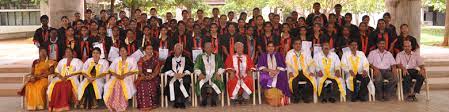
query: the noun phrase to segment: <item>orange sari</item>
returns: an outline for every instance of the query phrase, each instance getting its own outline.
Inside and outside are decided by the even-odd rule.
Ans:
[[[27,110],[39,110],[44,109],[44,107],[46,103],[46,92],[45,94],[48,85],[48,81],[47,76],[42,76],[40,77],[35,79],[35,81],[28,81],[25,85],[25,90],[26,106]],[[48,60],[44,61],[36,60],[33,63],[33,71],[34,73],[30,75],[37,76],[44,74],[48,74],[50,73],[50,69],[54,66],[55,62],[55,61]]]

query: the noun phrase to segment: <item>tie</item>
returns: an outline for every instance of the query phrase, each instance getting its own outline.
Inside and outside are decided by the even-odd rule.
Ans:
[[[91,77],[95,77],[97,75],[96,72],[96,64],[97,66],[96,62],[95,64],[90,72],[91,73]]]
[[[238,67],[237,71],[238,73],[239,78],[241,75],[241,67],[240,69],[242,61],[242,57],[240,55],[238,58],[238,65],[237,63]]]
[[[177,70],[180,66],[181,68],[181,61],[176,61],[177,65],[176,64],[176,68]]]

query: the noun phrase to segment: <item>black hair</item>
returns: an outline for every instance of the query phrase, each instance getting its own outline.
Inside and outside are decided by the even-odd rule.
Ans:
[[[40,20],[46,19],[47,20],[50,18],[46,15],[42,15],[40,18]]]
[[[101,55],[101,49],[98,47],[94,47],[92,51],[93,52],[94,51],[98,51]]]

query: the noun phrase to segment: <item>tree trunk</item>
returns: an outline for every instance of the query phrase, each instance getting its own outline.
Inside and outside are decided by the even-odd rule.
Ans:
[[[444,46],[448,46],[449,44],[449,7],[448,9],[449,5],[449,0],[446,0],[446,8],[445,23],[445,29],[444,40],[442,44],[440,45]]]
[[[115,0],[111,0],[110,8],[111,14],[111,16],[114,12],[114,9],[115,5],[114,7],[115,3]]]

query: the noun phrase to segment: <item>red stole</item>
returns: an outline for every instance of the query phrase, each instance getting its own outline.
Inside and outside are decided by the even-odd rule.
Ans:
[[[230,35],[230,39],[229,43],[230,41],[229,48],[229,56],[233,56],[234,52],[234,36],[232,35]]]
[[[366,55],[368,48],[367,50],[368,46],[368,38],[366,34],[367,33],[362,32],[361,36],[360,37],[361,42],[362,46],[362,50]]]
[[[81,45],[80,49],[81,47],[81,58],[83,62],[89,58],[90,52],[90,48],[89,43],[86,39],[86,41],[81,41],[80,47]],[[83,51],[86,50],[86,52]]]
[[[202,42],[203,42],[202,38],[198,38],[192,37],[194,38],[193,41],[194,47],[192,48],[197,49],[201,49],[202,47]]]
[[[159,43],[159,48],[164,49],[168,49],[167,43],[169,43],[165,41],[167,40],[163,40],[161,39]]]
[[[128,52],[128,55],[130,55],[136,51],[135,44],[135,40],[133,40],[133,42],[128,44],[127,48]]]
[[[48,30],[42,29],[43,30],[42,33],[43,42],[47,42],[49,39],[49,38],[48,35],[49,37],[49,32],[46,31]]]
[[[184,44],[183,45],[184,47],[186,45],[184,45],[187,41],[186,36],[185,34],[181,35],[178,35],[178,43]]]
[[[389,43],[390,45],[389,41],[389,37],[387,32],[385,31],[383,34],[383,36],[379,31],[378,35],[378,39],[382,39],[383,38],[384,39],[386,44],[385,47],[386,48],[388,49],[389,47]]]
[[[48,47],[48,54],[51,54],[52,50],[53,50],[54,50],[55,54],[55,58],[57,58],[53,60],[58,60],[59,56],[58,57],[59,51],[59,47],[57,43],[58,42],[54,43],[51,43]],[[52,47],[50,46],[54,45],[54,48],[52,49]]]

